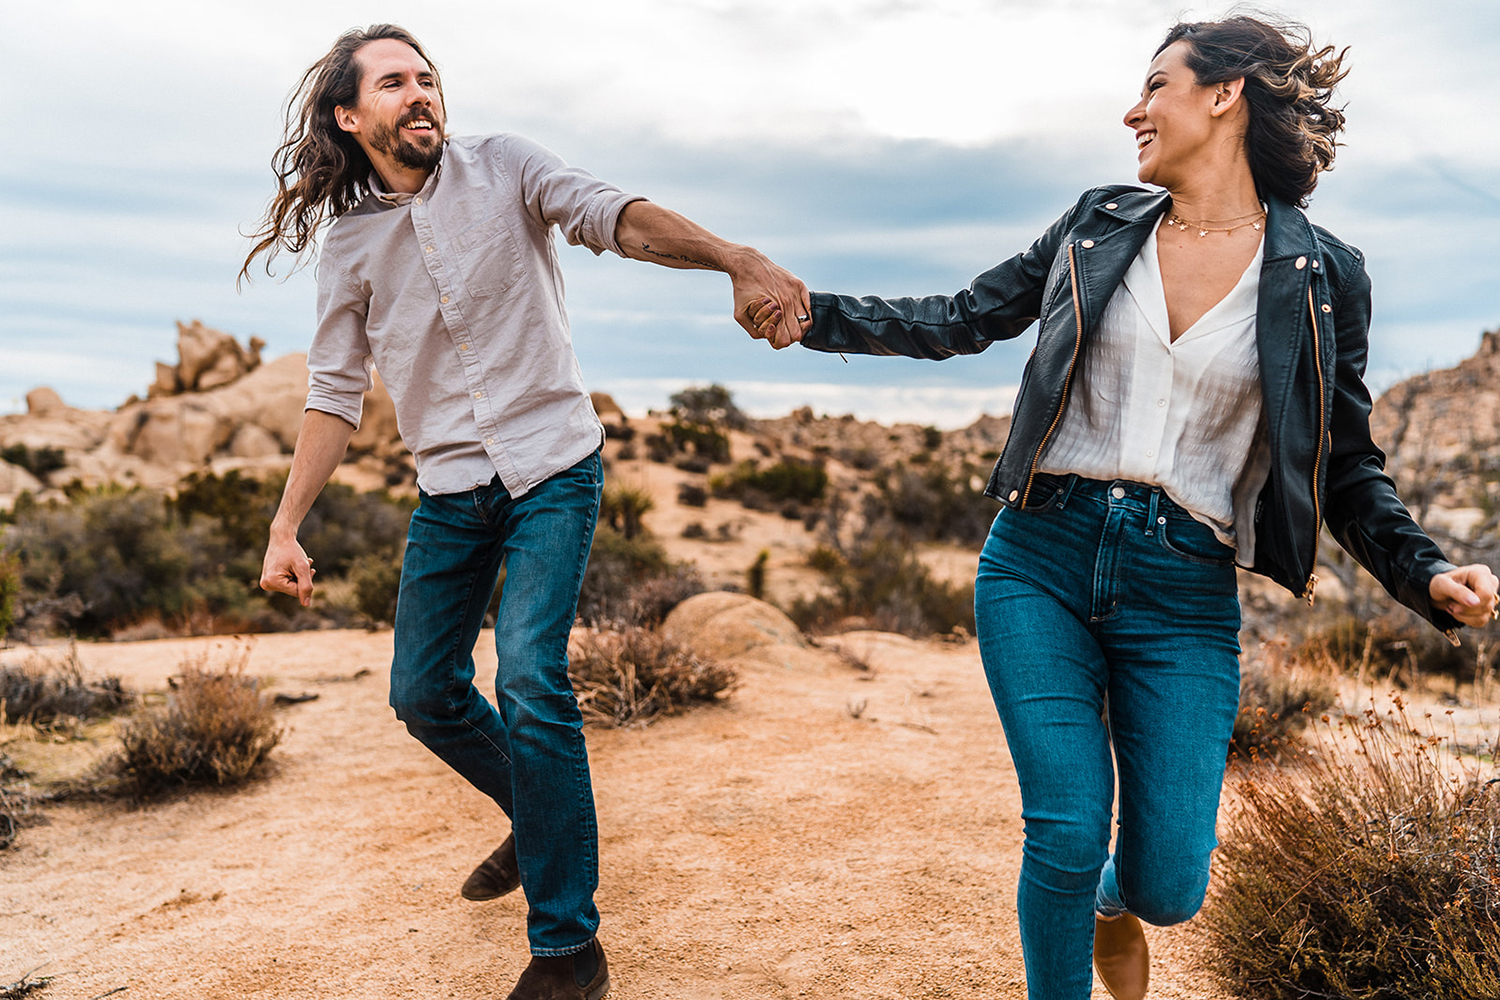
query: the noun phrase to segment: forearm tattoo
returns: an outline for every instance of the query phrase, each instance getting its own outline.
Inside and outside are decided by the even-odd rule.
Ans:
[[[642,243],[641,248],[643,252],[658,258],[686,263],[694,266],[712,270],[723,270],[720,266],[711,262],[697,258],[672,254],[652,249],[648,243]]]

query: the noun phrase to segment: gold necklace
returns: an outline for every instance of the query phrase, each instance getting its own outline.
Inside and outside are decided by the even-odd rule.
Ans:
[[[1186,232],[1191,228],[1196,228],[1200,238],[1205,237],[1211,232],[1223,232],[1228,235],[1249,224],[1256,232],[1261,230],[1266,214],[1264,210],[1258,212],[1228,220],[1202,220],[1196,221],[1184,220],[1174,212],[1166,220],[1165,224]],[[1209,222],[1230,222],[1235,224],[1228,226],[1210,226]]]

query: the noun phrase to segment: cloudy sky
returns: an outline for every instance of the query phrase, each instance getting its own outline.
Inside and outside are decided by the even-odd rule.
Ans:
[[[113,407],[152,381],[154,360],[174,359],[175,321],[196,318],[242,337],[263,336],[269,356],[307,349],[314,315],[311,269],[235,288],[235,276],[272,185],[268,159],[279,138],[281,104],[300,73],[348,26],[396,20],[422,38],[442,70],[453,132],[520,131],[608,180],[680,211],[730,239],[755,244],[819,289],[888,295],[950,292],[1026,245],[1087,186],[1135,179],[1132,135],[1121,123],[1156,44],[1172,20],[1218,16],[1224,8],[1155,0],[534,0],[427,0],[423,3],[238,0],[54,0],[11,11],[0,50],[17,86],[0,113],[6,137],[0,175],[0,412],[18,409],[28,388],[49,383],[74,405]],[[1309,21],[1320,40],[1351,46],[1347,146],[1313,198],[1312,218],[1366,251],[1376,289],[1370,377],[1375,385],[1472,354],[1481,330],[1500,325],[1500,3],[1467,0],[1418,7],[1407,0],[1288,0],[1273,9]],[[775,413],[806,402],[821,411],[958,426],[983,410],[1006,410],[1030,338],[946,363],[827,356],[751,343],[730,320],[726,277],[673,271],[562,246],[576,347],[589,383],[641,411],[687,383],[725,382],[752,412]]]

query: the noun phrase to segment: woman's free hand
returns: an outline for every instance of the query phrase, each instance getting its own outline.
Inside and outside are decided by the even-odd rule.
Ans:
[[[1434,607],[1446,612],[1466,625],[1478,628],[1488,624],[1497,615],[1497,592],[1500,592],[1500,581],[1487,565],[1473,564],[1435,575],[1429,585],[1429,595]]]

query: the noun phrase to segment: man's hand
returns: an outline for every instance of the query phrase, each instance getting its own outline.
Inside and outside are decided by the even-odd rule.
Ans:
[[[756,251],[749,250],[745,262],[730,272],[734,293],[734,318],[754,338],[767,340],[772,347],[779,350],[801,341],[803,335],[811,326],[809,292],[803,282]]]
[[[303,607],[309,607],[313,590],[313,577],[315,573],[309,558],[295,537],[273,534],[263,561],[262,573],[259,584],[263,590],[281,592],[295,596]]]
[[[803,288],[804,302],[803,311],[796,316],[797,324],[795,333],[790,340],[783,341],[786,325],[782,321],[785,313],[777,300],[768,296],[752,299],[746,307],[749,323],[741,322],[754,337],[767,340],[776,350],[800,341],[813,325],[811,317],[810,302],[804,297],[808,294]]]
[[[1497,614],[1497,592],[1500,592],[1500,581],[1488,566],[1475,564],[1461,567],[1434,576],[1428,586],[1432,605],[1471,627],[1482,627],[1494,619]]]

